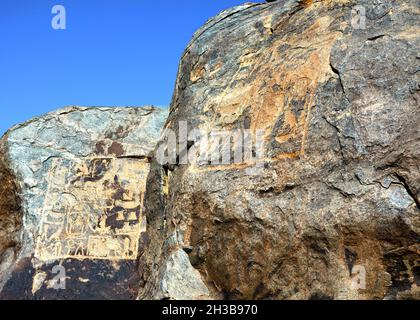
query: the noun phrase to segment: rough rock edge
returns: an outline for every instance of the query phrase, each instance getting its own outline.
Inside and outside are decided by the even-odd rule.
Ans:
[[[22,227],[22,217],[21,204],[18,187],[16,183],[16,177],[7,166],[8,153],[4,143],[8,136],[7,132],[0,141],[0,181],[3,183],[0,183],[0,291],[11,275],[11,268],[15,259],[17,258],[20,249],[19,240],[20,230]]]

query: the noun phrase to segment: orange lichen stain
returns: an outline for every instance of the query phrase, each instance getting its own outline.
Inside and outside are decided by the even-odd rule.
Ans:
[[[317,5],[330,6],[338,3],[339,4],[346,4],[351,2],[351,0],[316,0],[318,1],[310,0],[300,0],[299,4],[303,7],[309,7],[312,5]]]
[[[218,63],[211,69],[208,77],[211,79],[215,77],[218,71],[223,67],[223,63],[220,62]]]
[[[252,83],[248,83],[247,80],[250,74],[254,71],[256,66],[255,61],[259,61],[259,55],[254,51],[246,49],[242,55],[238,59],[238,68],[237,70],[220,96],[219,100],[215,109],[222,117],[222,123],[226,124],[230,124],[236,121],[242,114],[244,110],[248,105],[245,101],[257,93],[257,88]],[[212,126],[216,120],[214,117],[210,122],[210,126]],[[237,86],[234,86],[235,82]]]
[[[167,173],[163,172],[162,177],[162,191],[163,195],[168,196],[169,194],[169,190],[170,174],[172,174],[168,171]]]
[[[394,39],[400,39],[414,41],[412,40],[417,40],[420,38],[418,30],[418,28],[410,28],[401,32],[391,34]],[[418,10],[418,14],[420,14],[420,10]]]
[[[238,67],[226,84],[224,89],[218,96],[210,100],[203,108],[203,112],[211,111],[211,116],[203,115],[201,129],[209,132],[213,130],[226,130],[237,128],[238,122],[246,116],[250,120],[248,124],[255,138],[257,131],[264,131],[265,150],[274,139],[280,146],[279,153],[270,160],[276,161],[284,159],[296,159],[305,154],[305,150],[311,117],[311,110],[315,103],[315,97],[318,86],[334,76],[330,66],[330,54],[332,46],[343,34],[339,31],[330,31],[330,25],[335,18],[328,16],[321,16],[300,33],[292,33],[272,39],[269,48],[260,49],[256,47],[246,49],[235,58]],[[245,163],[219,166],[208,166],[200,167],[192,166],[192,170],[207,171],[237,169],[254,165]],[[305,1],[306,9],[314,11],[314,16],[319,7],[319,2]],[[271,26],[272,16],[265,16],[262,22],[265,27]],[[218,79],[209,79],[209,86]],[[299,23],[299,17],[294,15],[295,23]],[[279,50],[282,46],[286,50]]]
[[[306,7],[311,5],[312,3],[313,5],[313,0],[301,0],[299,4],[302,6]]]
[[[206,71],[204,66],[200,65],[199,65],[191,71],[190,78],[191,82],[196,82],[203,77],[203,76],[205,72]]]
[[[275,158],[271,159],[267,159],[268,162],[272,162],[276,160],[291,159],[298,159],[300,156],[301,155],[300,152],[293,152],[289,153],[283,153],[276,156]]]
[[[300,137],[302,141],[300,153],[304,153],[310,117],[310,112],[314,102],[315,92],[319,84],[325,81],[330,75],[329,54],[333,43],[337,40],[341,33],[331,33],[325,32],[331,22],[331,17],[321,17],[314,24],[298,36],[294,34],[283,42],[293,48],[311,48],[311,52],[308,57],[301,54],[310,50],[300,49],[295,50],[291,49],[282,57],[278,50],[273,50],[267,54],[272,58],[264,64],[269,65],[263,73],[272,75],[270,81],[265,83],[265,91],[259,94],[263,96],[252,120],[252,130],[263,129],[267,131],[266,140],[271,134],[276,120],[283,115],[283,131],[275,139],[281,143]],[[293,113],[292,103],[302,103],[302,109],[300,114]],[[277,87],[277,91],[273,92],[272,87]],[[279,66],[277,61],[284,61]],[[271,67],[277,64],[278,68]],[[274,48],[279,48],[277,44]]]

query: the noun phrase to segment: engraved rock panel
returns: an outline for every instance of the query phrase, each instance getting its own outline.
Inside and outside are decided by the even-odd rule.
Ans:
[[[143,213],[143,200],[147,175],[149,171],[149,164],[145,161],[134,159],[95,158],[84,159],[77,164],[69,160],[61,159],[53,161],[49,172],[47,193],[45,199],[40,226],[37,237],[35,257],[43,262],[67,258],[117,260],[124,259],[133,260],[137,258],[139,236],[142,232],[146,232],[146,222]]]
[[[149,169],[150,156],[167,115],[165,111],[153,107],[133,108],[93,108],[69,107],[32,120],[11,129],[1,140],[2,156],[2,182],[10,181],[8,195],[8,207],[2,204],[1,219],[9,219],[9,243],[0,247],[3,258],[0,262],[0,298],[50,299],[121,299],[132,299],[136,297],[141,275],[137,261],[140,253],[144,252],[147,236],[146,219],[144,213],[144,197]]]
[[[249,3],[223,11],[197,31],[182,56],[169,114],[154,108],[66,108],[15,127],[4,136],[0,146],[0,298],[47,299],[350,299],[419,299],[420,241],[420,145],[418,1],[357,1],[365,10],[366,26],[357,29],[353,23],[354,0],[284,1]],[[200,141],[181,135],[181,122],[191,130],[248,134],[249,138],[243,147],[251,158],[240,157],[238,162],[219,163],[192,157],[193,161],[181,163],[184,154],[196,151]],[[172,129],[179,144],[174,163],[164,164],[157,159],[158,150],[166,141],[159,138],[162,127]],[[227,147],[234,156],[239,143],[233,135],[220,146],[208,148],[209,152]]]

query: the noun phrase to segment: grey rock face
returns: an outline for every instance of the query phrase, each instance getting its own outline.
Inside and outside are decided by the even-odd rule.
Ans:
[[[256,174],[252,174],[255,163],[251,161],[221,165],[203,165],[198,162],[161,167],[156,161],[152,166],[146,203],[150,234],[149,256],[142,257],[147,268],[146,287],[140,291],[140,298],[161,295],[175,299],[180,293],[162,292],[162,280],[167,278],[168,270],[159,267],[175,259],[171,252],[180,248],[188,252],[190,263],[202,275],[195,284],[205,283],[212,298],[253,299],[358,299],[419,298],[419,212],[420,165],[419,66],[418,1],[382,1],[378,7],[370,1],[281,1],[268,4],[246,4],[226,11],[211,20],[197,32],[183,55],[166,129],[173,129],[179,142],[183,139],[179,133],[180,122],[187,122],[189,128],[210,131],[250,130],[254,134],[263,130],[263,156]],[[197,142],[191,138],[188,147]],[[233,139],[227,143],[234,149]]]
[[[52,268],[57,265],[64,266],[69,277],[67,283],[71,290],[61,290],[61,298],[132,298],[136,296],[135,288],[138,284],[138,272],[135,261],[141,248],[138,244],[146,231],[142,205],[146,178],[148,173],[150,153],[154,148],[167,115],[166,111],[152,107],[134,108],[93,108],[69,107],[32,120],[22,125],[12,128],[1,140],[1,165],[2,192],[0,217],[10,239],[1,247],[0,290],[2,298],[39,298],[60,297],[59,291],[51,289]],[[111,288],[105,297],[100,295],[106,288]],[[90,289],[79,289],[88,282]],[[30,276],[22,277],[26,273]],[[111,275],[114,279],[108,280]]]
[[[55,299],[129,298],[150,299],[419,299],[420,259],[420,150],[418,1],[322,1],[283,0],[266,3],[248,3],[222,12],[197,31],[182,57],[169,113],[153,108],[70,108],[51,113],[14,128],[3,137],[0,146],[0,298]],[[195,157],[206,140],[204,136],[197,138],[197,132],[225,135],[228,139],[205,148],[207,158]],[[159,135],[162,127],[175,133],[176,146],[168,146],[168,137]],[[178,153],[167,163],[160,158],[161,150]],[[59,290],[65,277],[66,290]],[[63,270],[64,278],[56,277]]]

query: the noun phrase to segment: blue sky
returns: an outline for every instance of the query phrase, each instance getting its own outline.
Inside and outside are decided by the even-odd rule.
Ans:
[[[183,51],[195,31],[208,19],[224,9],[246,2],[246,0],[67,0],[60,1],[39,0],[0,0],[0,136],[13,125],[49,111],[68,105],[99,106],[136,106],[150,104],[161,106],[169,105],[174,86],[178,64]],[[51,12],[53,5],[63,5],[66,10],[66,30],[54,30],[51,26],[51,21],[54,16]]]

